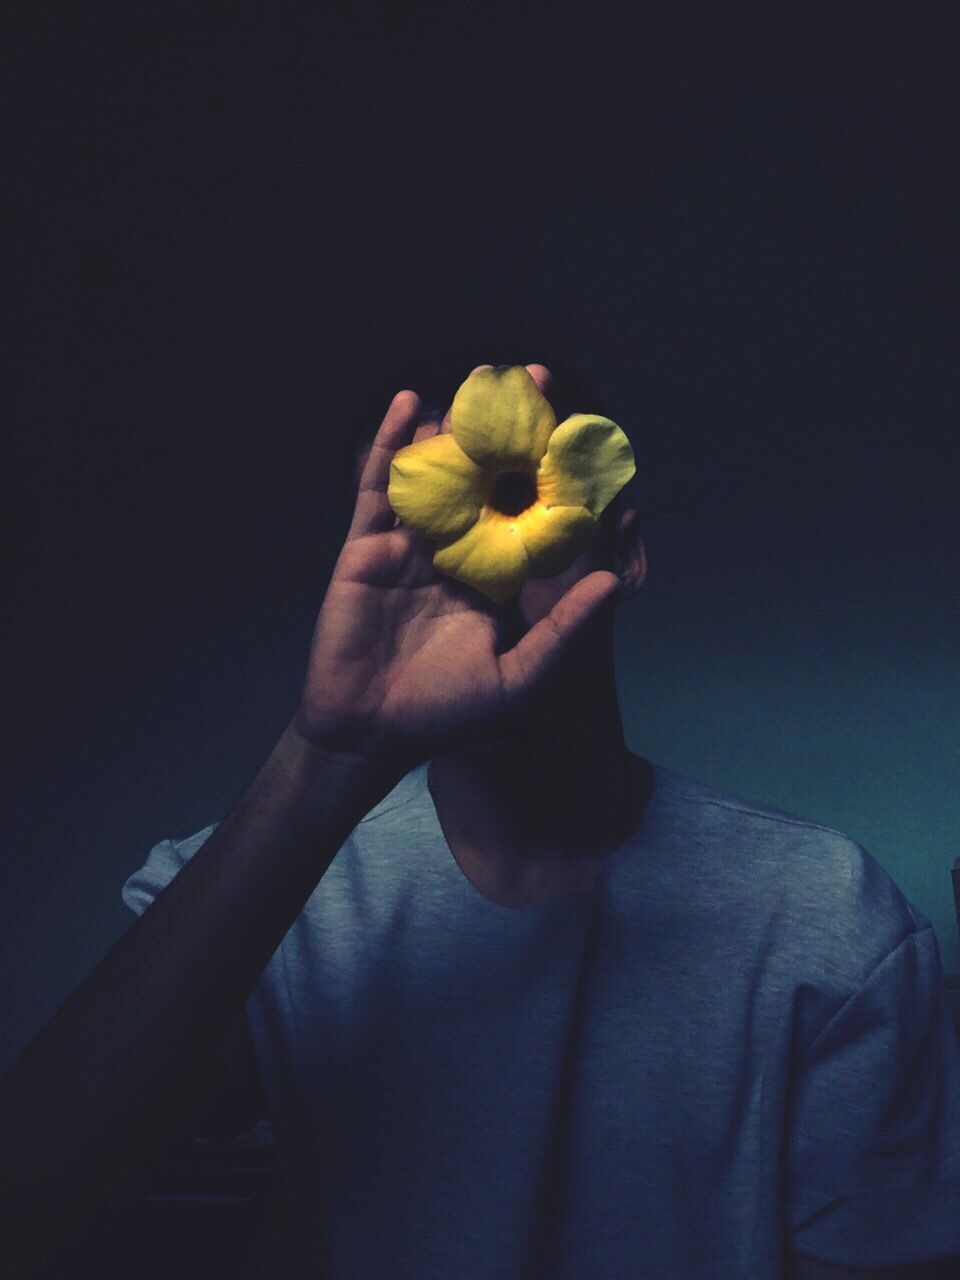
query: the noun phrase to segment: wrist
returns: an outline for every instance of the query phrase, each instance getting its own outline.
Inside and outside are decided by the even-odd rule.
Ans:
[[[271,755],[297,783],[311,790],[322,784],[328,787],[332,783],[347,796],[356,796],[361,802],[372,796],[371,805],[376,803],[394,787],[407,772],[407,768],[399,758],[389,753],[372,751],[351,751],[330,747],[313,739],[299,728],[295,715],[284,729]]]

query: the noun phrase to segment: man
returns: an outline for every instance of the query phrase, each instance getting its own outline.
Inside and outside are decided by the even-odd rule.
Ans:
[[[431,569],[432,548],[396,522],[385,491],[395,449],[438,428],[420,421],[418,396],[396,395],[363,463],[355,513],[315,627],[299,707],[260,773],[224,821],[185,840],[161,842],[123,891],[141,917],[32,1044],[3,1086],[1,1119],[21,1171],[5,1191],[25,1253],[43,1203],[71,1205],[58,1230],[66,1231],[199,1118],[221,1079],[224,1045],[251,1036],[297,1238],[286,1274],[338,1277],[568,1278],[912,1276],[960,1254],[960,1046],[947,1012],[934,930],[867,853],[841,833],[716,792],[627,750],[617,704],[611,629],[614,601],[640,590],[647,567],[634,509],[617,500],[603,515],[604,538],[555,579],[527,581],[513,605],[498,608]],[[217,1123],[223,1133],[255,1118],[242,1109]],[[526,366],[542,390],[550,389],[546,368]]]

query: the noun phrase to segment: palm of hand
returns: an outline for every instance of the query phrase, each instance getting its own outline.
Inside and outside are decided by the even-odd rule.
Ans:
[[[432,565],[432,546],[407,528],[401,527],[348,540],[337,562],[314,633],[302,711],[315,735],[342,750],[362,750],[367,734],[379,742],[400,742],[418,758],[453,745],[460,730],[475,730],[494,720],[502,708],[504,693],[497,648],[500,630],[498,620],[477,594],[450,579],[440,579]]]

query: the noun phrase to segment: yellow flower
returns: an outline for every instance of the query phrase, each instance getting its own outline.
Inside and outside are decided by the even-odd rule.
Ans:
[[[604,416],[575,413],[558,425],[552,408],[524,366],[500,366],[475,370],[458,389],[451,408],[451,430],[398,449],[391,463],[387,500],[401,521],[440,545],[432,558],[435,569],[471,586],[499,605],[515,595],[528,578],[551,576],[564,570],[591,544],[601,512],[636,472],[633,450],[622,428]]]

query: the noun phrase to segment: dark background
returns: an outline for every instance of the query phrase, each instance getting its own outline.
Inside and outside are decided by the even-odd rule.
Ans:
[[[641,594],[620,610],[618,640],[624,718],[632,749],[709,784],[841,829],[863,843],[936,926],[946,972],[960,971],[949,867],[960,851],[956,513],[958,206],[956,33],[942,8],[841,7],[817,19],[807,5],[738,27],[728,12],[633,13],[595,3],[307,4],[8,6],[7,118],[13,126],[4,202],[15,217],[5,292],[12,322],[5,545],[12,550],[5,615],[10,794],[4,804],[2,1067],[131,922],[119,886],[161,838],[186,836],[223,816],[252,778],[294,709],[314,619],[349,520],[351,451],[402,386],[445,405],[474,364],[543,362],[565,377],[569,406],[614,417],[635,439],[650,576]]]

